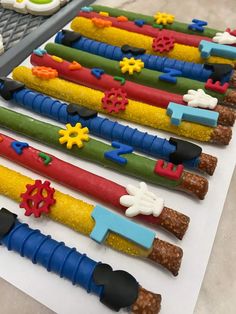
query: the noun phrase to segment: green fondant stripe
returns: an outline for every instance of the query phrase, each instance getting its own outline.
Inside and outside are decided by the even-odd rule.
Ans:
[[[85,143],[83,148],[79,148],[75,146],[70,150],[66,149],[66,145],[62,145],[58,142],[60,137],[59,132],[60,128],[56,126],[37,120],[25,115],[0,107],[0,126],[24,135],[45,144],[56,148],[62,151],[83,159],[89,160],[90,161],[115,170],[121,173],[127,174],[131,176],[134,176],[142,180],[155,184],[171,188],[175,188],[181,184],[182,179],[175,181],[158,175],[154,173],[156,161],[133,153],[121,155],[128,160],[126,165],[120,165],[103,157],[105,152],[113,150],[111,146],[99,141],[92,139]]]
[[[115,16],[113,17],[122,16],[120,15],[125,16],[130,20],[142,19],[142,20],[146,21],[146,23],[151,25],[156,22],[155,21],[154,17],[150,16],[123,10],[120,9],[97,5],[92,5],[93,10],[96,12],[104,11],[102,12],[108,12],[110,16]],[[164,25],[163,24],[163,28],[173,30],[179,32],[196,35],[206,36],[211,38],[215,36],[216,32],[222,32],[222,31],[210,28],[205,27],[205,28],[204,32],[196,32],[188,29],[188,24],[176,21],[173,22],[175,23]]]
[[[46,51],[51,55],[55,55],[71,62],[76,61],[82,65],[89,68],[99,67],[103,69],[107,74],[114,76],[123,76],[126,80],[135,82],[141,84],[173,93],[179,94],[183,95],[187,93],[189,89],[203,89],[208,94],[219,99],[221,102],[224,98],[224,94],[220,94],[209,90],[205,90],[205,83],[198,81],[182,77],[178,77],[176,84],[166,82],[158,79],[160,75],[164,74],[161,72],[155,71],[143,68],[142,71],[138,73],[136,72],[132,75],[127,74],[122,74],[120,69],[119,62],[108,59],[95,55],[79,50],[64,46],[58,44],[50,43],[45,46]]]

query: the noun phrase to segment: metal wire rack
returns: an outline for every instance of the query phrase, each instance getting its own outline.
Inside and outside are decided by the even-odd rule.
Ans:
[[[94,1],[86,0],[71,0],[56,13],[52,17],[38,16],[34,16],[30,14],[24,14],[18,13],[12,10],[5,9],[1,7],[0,10],[0,34],[3,36],[4,52],[0,57],[0,76],[6,76],[11,72],[13,68],[20,64],[23,60],[27,58],[33,50],[45,42],[74,18],[79,10],[82,6],[91,4]]]
[[[16,12],[12,10],[8,10],[0,7],[0,34],[2,34],[4,47],[5,52],[11,48],[29,34],[36,29],[47,20],[47,17],[39,16],[33,16],[30,14],[24,15]]]

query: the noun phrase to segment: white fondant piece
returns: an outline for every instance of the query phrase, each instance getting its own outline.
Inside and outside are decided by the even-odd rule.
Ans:
[[[0,33],[0,55],[4,53],[4,48],[2,36]]]
[[[183,96],[183,99],[186,103],[187,101],[188,106],[193,107],[197,107],[207,109],[214,109],[216,106],[218,102],[218,99],[211,96],[205,93],[205,91],[201,89],[196,90],[188,90],[188,93]]]
[[[16,1],[18,0],[0,0],[1,5],[5,8],[14,10],[23,14],[30,13],[38,15],[50,15],[54,13],[58,10],[60,9],[60,7],[68,2],[68,0],[51,0],[51,2],[46,4],[36,4],[32,2],[29,0],[24,0],[21,2]]]
[[[158,217],[161,213],[164,207],[164,200],[148,190],[146,183],[142,182],[139,183],[139,188],[132,185],[127,185],[126,189],[128,194],[129,195],[123,195],[120,199],[120,204],[128,208],[125,213],[125,215],[129,217],[133,217],[139,215],[139,214],[148,215],[152,215],[156,217]]]
[[[228,32],[219,32],[212,38],[213,42],[221,44],[227,44],[229,45],[236,44],[236,37],[232,35]]]

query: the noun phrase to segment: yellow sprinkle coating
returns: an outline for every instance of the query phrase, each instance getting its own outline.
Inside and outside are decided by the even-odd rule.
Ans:
[[[164,56],[171,58],[185,61],[189,62],[200,63],[224,63],[234,65],[236,62],[236,60],[227,59],[213,56],[206,59],[201,58],[200,53],[197,47],[189,46],[175,43],[174,48],[170,52],[162,53],[154,52],[152,48],[153,38],[148,36],[136,33],[113,27],[105,28],[101,29],[96,27],[91,20],[83,17],[77,17],[71,22],[71,27],[74,31],[78,32],[82,35],[98,41],[105,42],[105,43],[121,47],[122,46],[127,44],[131,46],[142,48],[146,49],[146,53],[155,55]]]
[[[54,197],[56,201],[55,204],[50,207],[50,212],[47,216],[54,220],[71,228],[78,232],[88,236],[92,231],[95,225],[95,222],[91,216],[94,206],[55,190]],[[0,165],[0,175],[1,179],[0,190],[0,194],[5,196],[19,203],[22,201],[20,195],[26,191],[26,184],[34,184],[34,180],[17,172]],[[146,257],[150,254],[151,250],[144,249],[132,242],[110,231],[107,237],[105,243],[115,249],[123,252],[127,254],[143,257]]]
[[[57,78],[47,80],[43,80],[34,76],[30,70],[23,66],[13,69],[13,78],[24,83],[27,87],[59,99],[76,104],[82,104],[86,107],[103,113],[107,113],[102,107],[102,103],[101,101],[104,95],[101,91],[96,90],[77,84]],[[166,109],[160,108],[143,103],[132,100],[129,100],[126,110],[118,113],[110,114],[119,118],[158,129],[168,131],[175,134],[206,142],[210,141],[214,128],[209,127],[198,124],[183,121],[179,126],[171,125],[170,118],[166,113]]]

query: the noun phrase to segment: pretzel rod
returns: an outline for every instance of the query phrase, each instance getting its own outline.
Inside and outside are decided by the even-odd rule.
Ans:
[[[96,26],[91,19],[86,18],[82,17],[77,17],[72,21],[71,26],[72,30],[92,39],[98,40],[106,43],[111,44],[118,46],[129,45],[145,49],[147,53],[154,55],[162,55],[161,53],[153,51],[152,45],[153,43],[153,38],[149,36],[144,35],[116,28],[111,26],[103,28]],[[177,59],[189,62],[201,63],[205,63],[206,59],[201,58],[198,48],[189,46],[183,45],[176,43],[173,49],[167,52],[165,52],[165,56],[170,58]],[[234,66],[236,60],[228,59],[220,57],[210,56],[207,60],[207,62],[211,63],[230,64]]]
[[[120,81],[116,81],[113,76],[109,75],[105,73],[98,79],[92,74],[91,69],[84,67],[77,70],[69,70],[72,63],[65,60],[59,62],[55,60],[54,56],[47,54],[42,55],[44,56],[39,56],[33,53],[30,59],[31,64],[35,66],[43,66],[50,67],[57,70],[59,77],[85,86],[99,90],[104,91],[108,90],[112,88],[120,88],[121,86]],[[132,99],[147,103],[151,105],[163,108],[167,108],[170,101],[172,101],[181,104],[186,105],[181,95],[171,93],[149,87],[145,86],[129,81],[125,81],[122,85],[122,89],[126,92],[128,97]]]
[[[68,105],[47,96],[25,88],[23,84],[12,80],[8,78],[2,78],[2,84],[0,81],[0,93],[6,99],[4,92],[9,92],[8,100],[14,100],[14,104],[60,122],[64,124],[67,123],[74,125],[81,123],[83,127],[88,127],[91,134],[109,141],[117,141],[133,147],[138,151],[157,158],[161,158],[177,164],[183,163],[184,166],[213,175],[217,164],[217,158],[203,152],[201,147],[186,141],[170,138],[169,140],[161,138],[117,122],[99,116],[92,111],[86,110],[87,116],[83,116],[84,107],[79,108],[73,105]]]
[[[218,99],[219,103],[224,105],[227,99],[227,105],[229,105],[236,107],[236,98],[235,91],[228,88],[225,94],[222,94],[209,89],[205,89],[205,85],[204,83],[182,77],[178,77],[176,84],[171,84],[168,82],[157,80],[157,72],[143,68],[140,73],[134,72],[132,76],[127,73],[122,74],[119,62],[111,60],[76,49],[75,49],[61,45],[49,43],[44,47],[49,54],[57,56],[71,62],[76,61],[80,63],[83,66],[90,68],[98,67],[103,69],[107,74],[114,76],[120,76],[124,77],[127,81],[132,81],[144,85],[162,90],[168,91],[172,93],[181,94],[187,94],[190,89],[196,90],[201,89],[209,95]],[[159,75],[164,74],[160,72]]]
[[[120,216],[99,206],[91,205],[55,190],[54,189],[53,194],[54,203],[46,211],[46,216],[73,229],[78,232],[90,237],[98,241],[95,235],[95,230],[100,235],[105,227],[95,214],[96,210],[102,212],[102,218],[107,226],[107,215],[112,215],[114,221],[116,221],[116,227],[119,231],[113,231],[114,227],[106,227],[106,234],[99,243],[103,242],[114,249],[130,255],[153,260],[156,263],[161,265],[170,271],[173,275],[177,276],[179,270],[183,254],[182,249],[165,241],[159,240],[151,230],[144,227],[122,217],[123,223],[126,224],[126,231],[139,227],[139,232],[146,237],[148,247],[151,244],[149,248],[136,243],[142,239],[140,238],[136,239],[132,233],[126,233],[126,237],[119,233],[121,228],[119,226]],[[30,201],[32,193],[36,194],[39,189],[37,182],[26,176],[2,166],[0,166],[1,183],[0,190],[1,194],[19,203],[21,207],[25,208],[26,204],[30,204],[36,207],[36,201]],[[43,199],[45,204],[49,196],[49,190]],[[31,212],[37,217],[35,213],[32,208]],[[40,183],[41,189],[43,189],[42,183]],[[32,192],[28,192],[31,187]],[[39,207],[37,214],[40,209]]]
[[[63,79],[87,86],[87,87],[96,89],[104,92],[107,90],[114,88],[120,88],[120,82],[115,80],[113,77],[104,73],[99,79],[95,77],[90,69],[83,67],[77,70],[70,70],[73,64],[61,59],[55,61],[55,57],[45,53],[43,56],[39,56],[33,53],[31,56],[31,64],[37,66],[44,66],[56,69],[59,77]],[[158,107],[167,108],[170,102],[174,102],[180,104],[187,105],[187,103],[183,101],[183,97],[180,95],[163,92],[163,91],[140,85],[126,80],[121,89],[126,93],[128,98],[149,104]],[[229,126],[233,126],[236,118],[236,113],[233,109],[218,105],[213,110],[219,113],[218,124]]]
[[[28,116],[11,111],[4,108],[0,108],[0,126],[24,135],[61,150],[77,157],[82,158],[122,173],[140,178],[142,180],[170,188],[183,191],[191,194],[203,200],[208,190],[208,181],[204,177],[184,171],[182,165],[176,166],[169,164],[176,175],[175,179],[173,179],[166,173],[162,174],[159,170],[155,171],[158,162],[135,154],[128,150],[129,152],[122,154],[125,158],[125,164],[122,164],[116,161],[106,157],[106,153],[113,151],[112,147],[102,142],[90,138],[88,142],[82,147],[75,145],[69,150],[66,145],[61,145],[59,141],[60,137],[59,132],[61,129],[55,126],[32,118]],[[67,143],[68,145],[74,138],[69,136],[70,132],[68,127],[68,135]],[[78,126],[72,133],[78,133],[86,130],[81,130]],[[167,167],[168,171],[168,162],[162,167]]]
[[[38,264],[42,266],[49,272],[53,272],[71,281],[73,285],[78,285],[85,289],[88,293],[92,293],[98,296],[101,302],[113,310],[118,312],[121,308],[125,308],[128,312],[140,314],[147,312],[151,314],[155,314],[159,313],[161,305],[161,295],[148,291],[141,287],[134,277],[127,272],[123,271],[116,271],[115,273],[109,265],[94,261],[74,248],[70,248],[62,242],[58,242],[47,235],[42,234],[39,230],[32,229],[26,224],[21,223],[14,214],[5,209],[1,209],[0,214],[0,220],[2,228],[0,243],[5,246],[9,251],[13,251],[31,260],[33,264]]]
[[[126,188],[114,182],[75,166],[46,153],[29,146],[23,150],[22,154],[18,154],[13,150],[12,145],[16,140],[0,133],[0,155],[31,170],[48,177],[65,185],[95,198],[109,206],[113,206],[120,211],[125,213],[127,217],[129,212],[126,213],[128,207],[122,206],[121,201],[122,196],[129,195]],[[159,216],[155,216],[152,214],[142,214],[142,208],[139,209],[140,213],[134,216],[133,217],[152,224],[155,225],[159,225],[176,236],[177,238],[182,239],[188,227],[190,219],[185,215],[167,207],[164,207]],[[155,204],[156,199],[153,199],[153,203],[150,199],[149,206],[149,211]],[[46,163],[48,159],[50,163]]]
[[[130,12],[132,11],[122,10],[117,8],[113,8],[105,6],[97,5],[92,5],[91,8],[96,12],[107,12],[112,16],[116,17],[123,16],[127,17],[129,20],[133,21],[137,19],[141,19],[145,21],[147,24],[152,25],[155,23],[155,18],[152,16],[145,15],[140,13]],[[189,27],[189,24],[184,23],[176,21],[175,21],[171,24],[161,25],[164,29],[168,29],[171,30],[188,34],[196,35],[200,35],[196,31],[193,31],[187,27]],[[201,32],[200,34],[202,36],[211,38],[214,37],[217,32],[222,32],[222,31],[215,29],[204,27],[204,32]]]
[[[201,41],[204,40],[212,42],[212,39],[207,37],[182,33],[170,30],[163,30],[159,28],[155,28],[152,26],[145,24],[141,27],[137,25],[132,21],[126,20],[128,21],[120,21],[116,18],[111,16],[107,16],[94,12],[85,12],[81,11],[78,13],[78,17],[79,16],[92,19],[100,19],[111,22],[113,27],[115,27],[129,31],[134,32],[152,37],[156,37],[162,32],[165,36],[174,38],[175,42],[179,44],[184,45],[196,47],[198,47]]]
[[[183,121],[179,127],[171,125],[169,116],[166,115],[166,110],[134,101],[129,100],[129,103],[125,111],[114,114],[111,114],[123,119],[152,127],[199,140],[219,144],[228,144],[232,135],[232,131],[229,127],[218,126],[214,128]],[[99,91],[95,90],[57,78],[48,80],[43,80],[33,75],[31,70],[25,67],[16,67],[13,72],[13,78],[23,83],[28,87],[51,96],[59,98],[70,103],[81,104],[86,107],[103,113],[108,113],[102,106],[103,93]]]
[[[191,79],[200,81],[205,82],[214,74],[214,68],[206,65],[208,64],[202,64],[192,63],[165,57],[156,56],[144,53],[135,55],[131,52],[123,52],[120,47],[93,40],[83,36],[78,36],[78,39],[73,38],[73,41],[65,41],[66,38],[73,34],[73,32],[67,30],[63,30],[60,32],[58,32],[55,38],[55,43],[61,44],[96,55],[113,60],[120,61],[125,57],[129,58],[134,57],[140,59],[144,62],[145,68],[162,72],[164,68],[171,68],[182,72],[182,76]],[[236,87],[236,76],[232,66],[231,72],[230,70],[226,73],[221,74],[220,79],[223,83],[228,82],[231,86]]]

